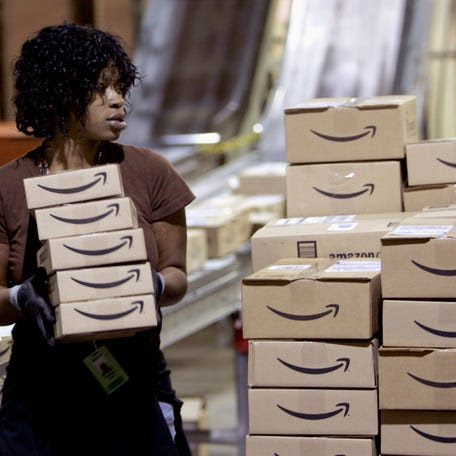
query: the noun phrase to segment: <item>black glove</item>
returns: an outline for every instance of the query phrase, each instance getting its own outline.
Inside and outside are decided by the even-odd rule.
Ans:
[[[158,303],[160,299],[163,294],[165,287],[165,281],[162,275],[158,272],[151,266],[152,277],[156,302]]]
[[[17,290],[17,306],[24,316],[27,319],[36,327],[48,346],[54,346],[55,342],[53,330],[53,326],[55,322],[54,310],[48,300],[47,277],[45,269],[41,267],[37,269],[36,273],[24,281]]]

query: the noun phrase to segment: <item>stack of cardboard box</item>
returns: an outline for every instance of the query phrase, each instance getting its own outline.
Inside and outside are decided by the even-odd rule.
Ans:
[[[404,207],[406,211],[418,211],[427,206],[436,206],[456,203],[456,141],[454,138],[430,140],[411,143],[406,146],[406,157],[408,185],[404,190],[403,198],[404,200]]]
[[[287,163],[287,217],[298,217],[336,214],[353,214],[395,212],[402,211],[402,187],[401,160],[405,159],[405,144],[417,140],[416,111],[416,99],[412,96],[380,96],[364,99],[334,98],[310,100],[296,107],[285,110],[286,153]]]
[[[380,262],[376,260],[345,260],[284,258],[244,278],[242,288],[243,334],[249,341],[248,375],[249,393],[249,434],[247,438],[247,456],[270,454],[327,454],[376,455],[374,437],[378,432],[377,378],[376,368],[377,342],[373,338],[378,329],[378,308],[380,301]],[[333,453],[326,453],[329,447]]]
[[[439,456],[456,454],[456,285],[455,281],[456,235],[456,219],[443,216],[439,218],[415,218],[421,224],[414,224],[409,220],[394,229],[382,238],[381,256],[382,260],[383,330],[383,344],[379,351],[379,406],[381,410],[381,452],[386,455],[432,455]]]
[[[146,251],[143,231],[138,227],[136,210],[130,198],[124,196],[119,166],[114,164],[78,170],[25,179],[24,184],[28,208],[32,211],[36,221],[38,237],[44,243],[37,254],[37,264],[45,268],[48,276],[50,302],[55,308],[56,317],[55,332],[56,339],[69,340],[91,339],[127,335],[157,324],[157,317],[152,274]]]

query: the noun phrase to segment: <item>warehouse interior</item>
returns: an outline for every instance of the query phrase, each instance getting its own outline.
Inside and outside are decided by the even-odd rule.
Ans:
[[[456,455],[456,404],[456,397],[448,385],[432,395],[434,403],[398,406],[384,401],[384,423],[378,407],[362,416],[361,422],[373,413],[378,431],[362,430],[358,421],[356,430],[297,431],[286,421],[274,431],[275,414],[261,422],[268,409],[254,414],[247,405],[269,400],[250,397],[251,390],[265,391],[274,386],[282,392],[292,385],[252,383],[250,342],[258,342],[258,358],[262,340],[348,340],[355,345],[362,339],[369,350],[381,343],[384,329],[381,310],[369,335],[319,336],[270,335],[257,329],[252,321],[246,333],[242,281],[270,263],[259,256],[275,248],[259,230],[282,219],[281,225],[319,222],[352,223],[355,218],[377,220],[375,214],[388,214],[385,230],[375,225],[376,243],[395,224],[428,208],[434,215],[406,221],[401,225],[435,227],[426,239],[433,239],[456,223],[456,175],[453,166],[440,181],[436,168],[421,164],[425,177],[412,186],[405,156],[407,144],[438,144],[447,162],[456,162],[456,0],[195,0],[1,0],[0,9],[1,74],[0,79],[0,166],[38,145],[42,140],[17,133],[12,104],[12,63],[22,42],[38,28],[68,20],[112,31],[121,37],[142,78],[129,97],[128,129],[121,135],[120,142],[149,147],[169,158],[197,197],[187,209],[188,241],[187,261],[189,288],[184,300],[163,310],[162,345],[177,393],[184,401],[184,423],[194,456],[233,456],[269,454],[318,455],[340,454],[439,455]],[[347,197],[325,207],[321,201],[309,202],[316,168],[298,174],[300,149],[292,153],[292,144],[298,143],[312,155],[311,145],[299,140],[300,128],[285,122],[303,111],[316,115],[334,108],[335,114],[325,126],[334,126],[339,118],[349,130],[359,122],[351,112],[365,113],[375,104],[375,122],[391,110],[405,113],[388,126],[403,122],[401,151],[395,155],[386,139],[377,155],[359,162],[373,164],[364,176],[391,193],[375,206],[351,204]],[[402,295],[393,272],[388,297],[414,299],[414,303],[432,300],[445,306],[434,311],[433,321],[455,323],[456,313],[449,304],[456,289],[437,281],[433,294]],[[419,413],[428,433],[441,431],[448,443],[426,447],[390,424],[409,422],[407,412],[396,418],[394,408]],[[310,167],[329,165],[327,183],[341,185],[353,171],[337,166],[356,161],[354,147],[344,160],[311,158],[305,162]],[[455,342],[415,345],[415,351],[444,351],[453,357],[431,361],[449,366],[456,356]],[[392,355],[385,352],[385,384],[390,385]],[[0,328],[0,348],[8,346],[11,328]],[[439,382],[456,382],[456,368],[449,369]],[[386,436],[394,432],[395,447],[381,441],[383,423]],[[360,281],[373,285],[380,277],[371,271]],[[323,439],[321,445],[306,447],[309,436]],[[8,359],[0,357],[0,372],[4,374]],[[399,268],[385,248],[388,265]],[[256,239],[256,259],[252,265],[253,235]],[[448,240],[446,247],[432,252],[453,252]],[[409,289],[419,289],[415,275]],[[236,222],[236,231],[222,231]],[[335,450],[331,442],[345,441]],[[258,283],[267,283],[267,277],[259,276]],[[418,316],[433,313],[426,307]],[[400,141],[391,132],[391,144]],[[356,239],[347,248],[356,251]],[[248,442],[247,435],[261,436]],[[281,285],[295,280],[282,278]],[[293,256],[307,257],[299,250]],[[339,112],[350,112],[346,120]],[[370,397],[363,402],[367,411]],[[391,238],[384,246],[395,245]],[[361,324],[361,313],[354,317]],[[301,405],[306,399],[294,399]]]

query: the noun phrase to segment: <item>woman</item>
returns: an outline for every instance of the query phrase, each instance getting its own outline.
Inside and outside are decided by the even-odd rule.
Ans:
[[[83,362],[96,348],[92,342],[64,343],[54,341],[52,331],[54,316],[48,303],[45,283],[36,267],[35,254],[40,245],[33,220],[28,213],[22,181],[28,177],[108,163],[119,163],[125,192],[135,203],[140,226],[144,231],[148,255],[156,282],[163,290],[159,305],[175,304],[185,294],[187,286],[185,267],[186,237],[185,208],[195,197],[167,160],[148,149],[113,143],[125,127],[125,97],[137,78],[137,72],[115,36],[92,28],[67,23],[44,28],[24,44],[14,70],[16,119],[18,129],[26,134],[46,138],[40,147],[0,168],[0,325],[16,323],[13,330],[13,349],[4,386],[0,418],[0,455],[151,455],[177,455],[190,454],[182,429],[179,411],[181,403],[175,396],[159,345],[159,328],[138,332],[135,336],[102,341],[129,376],[129,380],[110,395],[105,394]]]

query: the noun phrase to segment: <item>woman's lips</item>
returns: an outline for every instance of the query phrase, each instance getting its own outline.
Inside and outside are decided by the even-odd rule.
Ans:
[[[120,130],[122,130],[126,128],[127,127],[127,123],[125,120],[115,119],[108,119],[109,124],[114,128]]]

